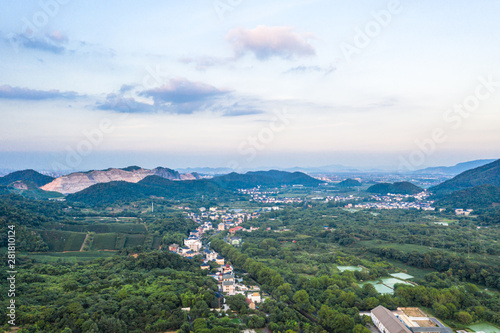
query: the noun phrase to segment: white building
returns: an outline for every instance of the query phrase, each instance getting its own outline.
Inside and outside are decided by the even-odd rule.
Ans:
[[[187,238],[189,239],[184,239],[184,245],[190,248],[193,252],[197,252],[201,249],[202,245],[202,243],[199,239],[192,237]]]
[[[412,331],[401,321],[389,310],[380,305],[370,311],[370,315],[374,324],[381,333],[412,333]]]

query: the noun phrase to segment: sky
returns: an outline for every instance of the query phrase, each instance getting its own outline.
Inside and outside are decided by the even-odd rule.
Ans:
[[[477,1],[333,0],[282,0],[100,1],[50,0],[16,2],[0,0],[0,168],[13,169],[85,170],[138,165],[145,167],[229,167],[239,171],[251,168],[338,165],[407,170],[500,156],[500,19],[500,1],[481,0]]]

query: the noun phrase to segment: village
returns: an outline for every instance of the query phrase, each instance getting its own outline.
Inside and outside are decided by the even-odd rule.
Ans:
[[[260,213],[230,212],[226,210],[220,210],[216,207],[212,207],[208,209],[200,207],[200,213],[188,212],[188,217],[201,225],[198,228],[190,233],[189,237],[185,239],[183,246],[176,244],[172,244],[168,246],[168,250],[186,258],[191,259],[197,256],[201,256],[203,261],[200,266],[201,269],[210,271],[209,275],[217,281],[219,288],[218,296],[222,310],[227,311],[228,307],[225,303],[224,296],[234,296],[239,294],[245,296],[245,301],[250,309],[254,309],[258,308],[258,304],[264,300],[261,294],[260,286],[245,284],[242,276],[238,276],[230,262],[209,247],[205,242],[203,235],[209,232],[216,234],[225,230],[229,232],[225,239],[227,243],[237,247],[241,245],[242,241],[241,237],[234,236],[236,231],[242,231],[251,232],[260,228],[252,227],[248,229],[238,226],[246,220],[256,218]],[[210,220],[214,221],[219,220],[223,220],[215,227]]]

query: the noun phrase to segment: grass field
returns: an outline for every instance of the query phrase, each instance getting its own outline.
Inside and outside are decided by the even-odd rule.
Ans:
[[[144,235],[136,234],[134,235],[127,235],[127,239],[125,243],[125,247],[130,248],[144,244],[145,237]]]
[[[130,223],[95,223],[93,224],[53,224],[46,227],[51,228],[57,230],[66,231],[79,232],[112,233],[145,233],[147,232],[146,228],[144,224]]]
[[[107,233],[105,234],[96,234],[95,233],[91,251],[106,250],[114,250],[116,249],[115,245],[116,245],[117,234],[113,233]]]
[[[79,251],[85,237],[86,233],[78,233],[66,231],[48,230],[36,230],[41,236],[48,246],[50,251],[58,252],[69,251]]]
[[[86,235],[83,233],[74,233],[74,232],[69,234],[69,237],[67,242],[64,247],[64,251],[79,251],[84,240]]]
[[[465,257],[472,261],[474,261],[487,264],[496,263],[500,265],[500,260],[499,256],[493,255],[473,253],[469,255],[444,249],[436,248],[431,248],[427,246],[423,246],[414,244],[406,244],[390,243],[376,240],[378,241],[363,241],[359,242],[354,246],[358,248],[363,246],[369,248],[393,248],[402,252],[406,253],[411,252],[426,253],[433,250],[442,251],[446,253],[450,253],[460,255]]]
[[[73,263],[81,261],[86,261],[113,256],[116,255],[116,252],[102,251],[90,251],[88,252],[75,252],[57,253],[53,252],[51,253],[47,253],[25,254],[30,258],[40,262],[47,263],[55,262],[60,261]]]

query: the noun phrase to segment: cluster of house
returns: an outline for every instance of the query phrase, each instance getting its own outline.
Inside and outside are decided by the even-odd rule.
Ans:
[[[282,204],[302,202],[303,199],[299,197],[280,197],[276,196],[280,193],[278,190],[263,191],[258,188],[254,188],[250,189],[239,189],[238,191],[243,194],[249,195],[251,197],[250,201],[255,201],[260,203],[273,204]],[[279,207],[275,206],[276,207],[270,207],[275,210],[279,210]]]
[[[219,291],[225,295],[232,296],[239,294],[245,295],[245,301],[251,309],[256,309],[256,303],[261,302],[260,288],[257,286],[249,286],[242,283],[242,279],[236,279],[233,267],[229,263],[225,263],[225,259],[216,252],[208,249],[206,249],[202,252],[205,254],[204,263],[200,265],[202,269],[210,269],[210,265],[209,262],[214,262],[219,266],[216,273],[210,274],[218,283],[219,287]]]
[[[358,197],[353,195],[343,196],[337,195],[335,196],[328,196],[325,198],[325,202],[331,202],[329,201],[338,202],[342,202],[354,200],[361,199]]]
[[[398,308],[396,311],[392,311],[380,305],[379,305],[366,315],[370,316],[376,328],[382,333],[415,333],[419,332],[440,333],[454,333],[451,329],[440,322],[438,319],[429,317],[422,311],[418,308]]]
[[[471,209],[463,210],[465,209],[455,209],[455,214],[458,216],[469,216],[470,214],[473,210]]]
[[[427,192],[423,192],[415,195],[402,195],[398,194],[378,195],[372,195],[371,198],[374,202],[370,202],[359,204],[354,205],[355,208],[365,208],[388,209],[407,209],[432,210],[432,211],[436,209],[432,206],[435,201],[429,201],[425,200],[428,196]],[[416,201],[404,201],[409,198],[413,198]],[[354,206],[350,204],[345,207],[350,208]]]
[[[173,244],[169,245],[169,250],[178,254],[184,257],[191,258],[195,256],[200,254],[200,251],[203,246],[201,238],[204,232],[214,229],[211,222],[206,222],[201,224],[198,228],[191,232],[188,238],[184,239],[184,246],[181,247],[177,244]]]
[[[256,218],[260,215],[259,212],[255,212],[251,213],[238,210],[234,210],[220,209],[217,207],[211,207],[208,209],[202,207],[197,210],[199,211],[191,212],[187,212],[188,217],[194,221],[200,224],[204,223],[206,221],[222,221],[226,228],[241,224],[246,220]]]
[[[212,276],[218,281],[220,290],[224,295],[232,296],[240,294],[245,296],[245,301],[251,309],[256,309],[256,303],[260,303],[262,300],[260,293],[260,288],[257,286],[248,286],[242,283],[242,279],[236,279],[232,267],[227,264],[224,266],[220,267],[217,273]]]

